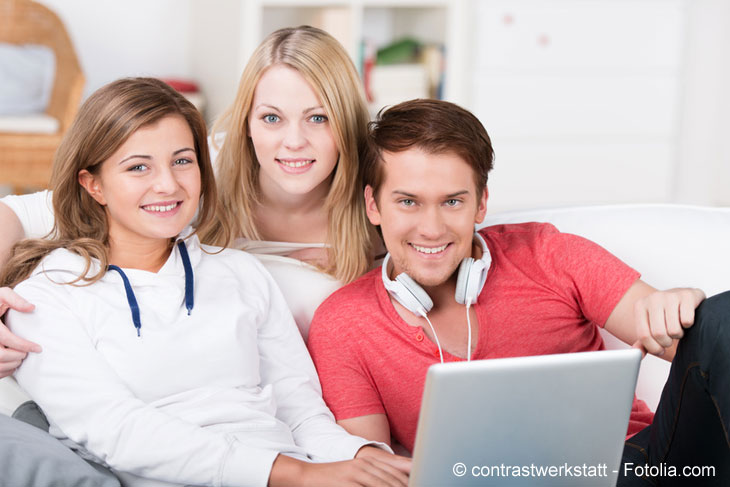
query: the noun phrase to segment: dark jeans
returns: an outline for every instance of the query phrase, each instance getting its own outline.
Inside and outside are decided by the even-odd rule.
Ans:
[[[626,441],[617,486],[730,486],[730,440],[728,434],[730,430],[730,291],[707,299],[696,310],[695,323],[681,339],[652,424]]]

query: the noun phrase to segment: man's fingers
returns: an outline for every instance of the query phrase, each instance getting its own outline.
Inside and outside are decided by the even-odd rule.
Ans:
[[[655,341],[652,336],[652,331],[650,325],[650,321],[649,312],[646,306],[639,303],[635,307],[635,316],[637,335],[637,341],[646,352],[656,355],[660,355],[664,353],[664,348]]]
[[[22,352],[29,352],[40,353],[42,349],[39,344],[26,340],[15,335],[0,321],[0,344],[7,348]],[[0,350],[0,357],[2,353]]]
[[[641,351],[642,355],[642,360],[646,355],[647,351],[643,346],[641,342],[641,340],[638,340],[632,344],[632,348],[635,348]]]
[[[672,345],[672,338],[668,335],[665,311],[664,307],[657,303],[655,303],[649,310],[649,324],[651,336],[656,343],[665,348],[666,348]]]
[[[648,337],[644,337],[639,340],[642,346],[647,352],[657,356],[662,356],[666,349],[650,336]]]
[[[691,327],[694,323],[695,315],[695,310],[705,298],[704,292],[698,289],[691,289],[686,296],[681,299],[679,306],[679,319],[682,327],[687,328]]]
[[[666,329],[668,336],[673,339],[677,339],[682,338],[683,334],[684,334],[682,326],[680,322],[681,320],[680,314],[682,309],[679,306],[675,309],[669,309],[665,310]]]

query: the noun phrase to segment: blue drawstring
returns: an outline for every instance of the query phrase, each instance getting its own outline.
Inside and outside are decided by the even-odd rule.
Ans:
[[[185,305],[189,316],[194,306],[194,276],[188,252],[184,242],[181,240],[178,245],[185,273]],[[118,272],[122,278],[128,303],[132,314],[132,318],[135,329],[136,327],[138,337],[141,337],[141,325],[140,310],[132,287],[125,273],[117,265],[109,265],[107,269],[113,270]]]
[[[108,269],[117,271],[120,275],[123,281],[127,299],[132,315],[133,323],[137,331],[137,335],[140,336],[141,325],[140,312],[138,304],[134,293],[130,283],[125,273],[117,265],[109,265]]]
[[[187,249],[183,240],[178,242],[178,246],[182,260],[185,272],[185,304],[189,316],[194,306],[194,279],[193,272]]]

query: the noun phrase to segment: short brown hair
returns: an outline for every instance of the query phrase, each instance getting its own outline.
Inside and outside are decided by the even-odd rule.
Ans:
[[[445,101],[429,99],[415,99],[398,104],[380,112],[376,120],[370,123],[368,140],[362,159],[363,180],[365,185],[370,185],[376,196],[383,180],[382,151],[398,153],[413,148],[418,148],[433,154],[454,153],[470,165],[474,171],[475,183],[479,192],[486,187],[489,172],[493,166],[494,154],[489,136],[480,121],[470,112],[455,104]]]

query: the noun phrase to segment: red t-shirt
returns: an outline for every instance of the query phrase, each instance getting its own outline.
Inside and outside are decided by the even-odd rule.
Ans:
[[[630,286],[639,278],[639,274],[597,244],[575,235],[561,233],[551,224],[527,223],[487,227],[481,231],[491,252],[492,262],[485,285],[474,306],[479,324],[479,336],[473,358],[482,359],[601,350],[605,347],[598,331]],[[438,348],[424,334],[421,328],[408,325],[397,313],[381,280],[381,271],[379,267],[334,293],[316,311],[311,325],[308,345],[322,384],[324,398],[338,420],[379,413],[387,414],[393,438],[412,452],[426,373],[429,366],[439,362]],[[628,434],[634,434],[651,422],[652,414],[644,402],[635,399]],[[444,351],[444,361],[462,360]]]

